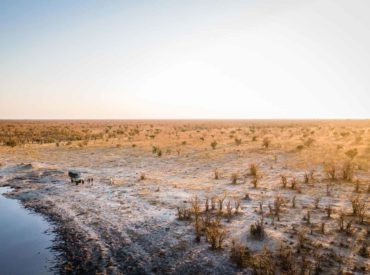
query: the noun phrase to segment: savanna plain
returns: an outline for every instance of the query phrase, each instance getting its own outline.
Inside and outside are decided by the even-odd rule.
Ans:
[[[19,200],[23,206],[43,215],[54,224],[57,235],[54,248],[61,253],[56,269],[63,274],[255,274],[370,274],[370,217],[369,213],[370,175],[370,120],[150,120],[26,121],[2,121],[0,123],[0,186],[8,186],[12,189],[5,196]],[[72,182],[68,175],[71,170],[80,174],[82,180]]]

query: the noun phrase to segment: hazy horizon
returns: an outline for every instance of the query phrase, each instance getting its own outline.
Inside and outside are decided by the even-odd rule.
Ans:
[[[0,1],[0,119],[100,119],[104,120],[119,119],[125,120],[168,119],[370,119],[370,18],[368,14],[370,2],[364,0],[348,1],[343,0],[301,1],[285,0],[241,1],[108,1],[67,1],[59,2],[37,1]]]

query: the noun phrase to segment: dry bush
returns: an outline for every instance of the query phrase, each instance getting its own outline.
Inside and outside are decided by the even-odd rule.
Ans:
[[[308,224],[312,223],[311,222],[311,215],[310,211],[307,211],[307,213],[304,217],[304,219],[307,223]]]
[[[201,239],[202,233],[204,226],[202,223],[202,220],[201,220],[199,215],[196,215],[195,218],[194,228],[195,228],[196,241],[199,242],[200,242]]]
[[[305,172],[304,177],[304,182],[305,184],[309,184],[310,180],[309,175],[307,172]]]
[[[251,237],[255,239],[262,240],[265,236],[266,234],[264,228],[264,220],[262,216],[261,219],[255,222],[255,224],[252,224],[250,227],[250,233]]]
[[[326,196],[331,196],[332,183],[330,182],[329,181],[326,185]]]
[[[211,197],[211,210],[215,210],[216,208],[216,197]]]
[[[350,162],[348,161],[343,164],[342,171],[342,179],[350,182],[352,181],[354,172],[354,165]]]
[[[325,225],[326,225],[323,221],[321,224],[321,233],[324,234],[325,234]]]
[[[360,180],[357,179],[355,182],[355,187],[354,192],[359,193],[360,191]]]
[[[234,201],[235,214],[238,214],[240,210],[240,206],[241,200],[239,198],[235,198]]]
[[[300,230],[297,235],[298,243],[298,250],[299,252],[301,248],[303,248],[307,240],[306,235],[307,237],[307,230],[305,229],[301,230]]]
[[[315,171],[314,170],[310,170],[310,172],[305,172],[304,175],[304,183],[307,184],[313,183],[315,179],[315,174],[314,176]]]
[[[325,209],[327,214],[327,218],[331,218],[331,215],[333,211],[332,209],[332,205],[330,203]]]
[[[251,255],[249,249],[246,245],[238,244],[237,245],[234,239],[232,242],[232,246],[230,256],[231,261],[235,263],[239,268],[244,268],[250,265],[251,261]]]
[[[214,172],[214,179],[218,180],[219,178],[219,173],[218,169],[215,169]]]
[[[274,203],[274,216],[277,217],[277,220],[280,221],[280,217],[281,209],[284,203],[284,199],[279,195],[278,194],[275,198]]]
[[[141,173],[140,176],[139,180],[142,181],[146,179],[145,173]]]
[[[283,274],[296,274],[297,270],[296,266],[295,265],[295,258],[293,254],[293,252],[291,248],[287,246],[280,246],[277,256],[278,257],[281,268],[285,273]]]
[[[369,258],[370,257],[369,246],[367,242],[365,241],[361,246],[358,253],[361,257],[365,258]]]
[[[250,163],[249,170],[249,175],[254,176],[252,177],[257,177],[258,175],[258,168],[256,164],[252,163],[251,165]]]
[[[296,196],[293,196],[292,201],[292,208],[296,208]]]
[[[351,235],[352,231],[352,225],[353,221],[354,220],[350,219],[346,222],[345,215],[343,211],[341,211],[339,216],[338,219],[338,223],[339,231],[345,231],[347,235]]]
[[[352,233],[352,226],[353,220],[348,220],[347,224],[346,225],[345,231],[347,235],[351,235]]]
[[[309,180],[310,182],[314,182],[315,180],[315,170],[311,169],[313,170],[310,170],[309,175]]]
[[[285,188],[287,187],[287,180],[286,176],[282,175],[281,176],[281,183],[284,189]]]
[[[354,158],[358,153],[358,152],[357,148],[353,148],[355,149],[351,149],[345,152],[347,153],[344,153],[348,156],[346,157],[349,157],[352,161]]]
[[[315,197],[314,200],[315,209],[319,209],[319,202],[320,204],[321,197],[317,196],[319,197]]]
[[[157,154],[157,153],[159,149],[157,146],[152,146],[152,152],[153,154]]]
[[[293,177],[291,181],[291,188],[292,190],[296,190],[297,188],[297,182],[295,177]]]
[[[210,198],[206,197],[205,202],[205,212],[208,212],[209,210],[209,199]]]
[[[354,216],[357,216],[359,208],[364,204],[364,203],[360,201],[360,197],[358,196],[353,198],[352,197],[351,202],[353,213]]]
[[[215,141],[214,141],[210,144],[213,150],[215,150],[217,146],[217,142]]]
[[[199,196],[194,196],[191,200],[191,208],[192,212],[195,216],[196,217],[200,215],[201,209],[200,205],[200,201],[198,197]]]
[[[237,182],[239,178],[239,174],[237,173],[232,173],[231,178],[231,183],[233,184],[237,184]]]
[[[235,138],[235,140],[234,140],[236,145],[238,146],[241,145],[242,141],[242,139]]]
[[[178,219],[181,220],[191,220],[191,210],[186,208],[187,207],[177,207],[178,213]]]
[[[262,146],[267,149],[270,145],[271,142],[269,138],[267,137],[266,137],[263,139]]]
[[[17,141],[14,139],[10,139],[4,142],[4,144],[5,146],[14,147],[18,145]]]
[[[221,214],[223,210],[223,204],[226,197],[227,196],[222,196],[224,197],[221,197],[218,201],[219,208],[218,209],[219,213]]]
[[[352,209],[352,213],[353,215],[358,217],[361,224],[364,220],[365,219],[367,207],[365,199],[358,196],[359,197],[352,198],[351,201]]]
[[[253,257],[252,265],[254,274],[259,275],[273,275],[276,273],[276,269],[272,253],[268,248],[267,246],[264,246],[261,253],[255,257]]]
[[[221,249],[223,244],[223,242],[226,236],[226,232],[222,227],[219,220],[213,220],[215,221],[211,221],[206,225],[205,229],[206,239],[211,245],[211,249]]]
[[[261,200],[259,203],[259,206],[260,210],[259,212],[262,216],[264,214],[263,207],[263,203]]]
[[[228,221],[229,222],[231,221],[232,213],[232,208],[230,199],[227,203],[226,208],[226,213]]]
[[[253,177],[252,182],[253,187],[256,188],[257,188],[259,180],[259,178],[257,177]]]
[[[325,172],[326,172],[329,179],[332,180],[336,180],[337,174],[337,169],[334,163],[329,163],[331,164],[326,164],[325,168]]]

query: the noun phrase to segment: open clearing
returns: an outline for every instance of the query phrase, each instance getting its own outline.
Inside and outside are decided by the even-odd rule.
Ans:
[[[59,268],[66,273],[90,272],[116,274],[261,274],[338,274],[342,272],[367,275],[370,271],[369,246],[370,242],[369,209],[370,175],[370,120],[357,121],[1,121],[0,186],[10,186],[14,190],[6,195],[18,199],[25,205],[45,215],[57,225],[60,239],[56,240],[63,253]],[[86,183],[77,185],[69,181],[68,170],[76,170],[82,173]],[[93,182],[87,182],[86,178],[93,178]]]

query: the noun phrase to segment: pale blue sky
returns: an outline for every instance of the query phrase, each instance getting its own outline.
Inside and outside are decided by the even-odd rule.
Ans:
[[[370,2],[366,0],[316,0],[178,1],[8,1],[0,0],[0,118],[209,118],[370,118],[370,19],[368,15]]]

